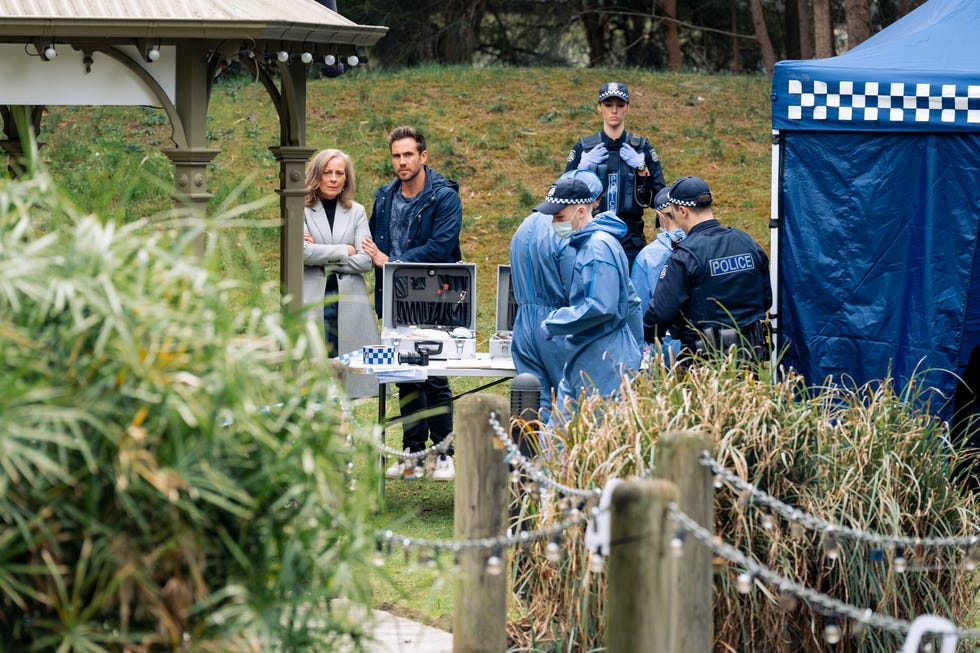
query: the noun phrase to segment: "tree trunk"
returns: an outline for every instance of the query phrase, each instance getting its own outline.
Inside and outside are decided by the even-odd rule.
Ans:
[[[761,55],[763,60],[763,64],[768,75],[772,75],[776,61],[774,51],[769,37],[762,5],[761,0],[750,0],[750,5],[755,36],[759,44]]]
[[[679,40],[679,35],[676,20],[676,0],[658,0],[658,3],[664,16],[665,43],[668,55],[669,64],[672,71],[680,72],[683,66],[682,55]]]
[[[845,0],[846,25],[847,29],[847,48],[850,49],[856,46],[870,37],[870,4],[871,0]]]
[[[800,59],[811,59],[814,55],[810,21],[810,8],[808,0],[796,0],[797,12],[799,24],[799,33]]]
[[[609,51],[609,45],[606,35],[608,20],[589,0],[583,0],[580,17],[589,51],[589,66],[601,65],[606,62]]]
[[[482,17],[485,10],[485,0],[450,0],[446,5],[444,14],[445,18],[445,27],[439,41],[440,60],[447,64],[470,64],[476,49],[476,26]]]
[[[803,58],[801,54],[800,37],[800,23],[798,13],[799,8],[797,0],[788,0],[785,4],[784,21],[784,49],[786,54],[786,58],[793,60]]]
[[[732,71],[737,74],[742,72],[739,42],[737,0],[731,0],[730,6],[731,14],[731,30],[732,36],[733,62]]]
[[[813,12],[815,44],[815,54],[816,58],[834,57],[833,29],[830,2],[830,0],[813,0]]]

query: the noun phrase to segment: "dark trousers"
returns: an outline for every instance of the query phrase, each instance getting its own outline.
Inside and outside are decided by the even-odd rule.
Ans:
[[[400,411],[403,421],[403,447],[413,452],[424,450],[430,437],[434,445],[440,443],[453,429],[452,396],[448,378],[444,377],[431,377],[424,381],[408,383],[397,383]],[[447,451],[450,456],[454,453],[454,449],[451,445]]]
[[[331,290],[329,282],[325,298],[326,302],[323,309],[324,329],[324,333],[328,356],[333,357],[345,353],[338,351],[339,347],[338,336],[339,304],[336,288],[336,278],[331,274],[327,281],[332,281],[333,290]]]

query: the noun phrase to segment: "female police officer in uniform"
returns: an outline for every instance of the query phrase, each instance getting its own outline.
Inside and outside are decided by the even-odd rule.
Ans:
[[[597,212],[611,211],[627,224],[627,233],[620,239],[631,271],[636,256],[645,245],[643,212],[651,203],[656,193],[666,186],[658,154],[645,137],[626,131],[625,119],[629,109],[630,94],[627,86],[620,82],[608,82],[600,88],[598,96],[598,109],[603,121],[602,130],[579,140],[572,148],[567,159],[566,170],[589,170],[597,174],[603,184],[604,194]]]

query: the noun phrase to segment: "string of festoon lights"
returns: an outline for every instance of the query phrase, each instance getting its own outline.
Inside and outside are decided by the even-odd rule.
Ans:
[[[503,551],[509,548],[528,545],[533,542],[549,540],[545,552],[546,559],[551,562],[558,562],[561,558],[561,536],[568,529],[583,523],[588,520],[588,514],[578,511],[573,511],[570,517],[550,527],[527,531],[520,531],[515,535],[509,531],[505,536],[467,540],[431,540],[400,535],[390,530],[375,532],[376,549],[373,561],[376,566],[383,566],[387,555],[391,554],[393,545],[397,544],[401,545],[407,558],[410,549],[431,550],[434,554],[426,559],[433,563],[441,552],[452,552],[456,557],[461,551],[482,550],[491,552],[486,561],[486,572],[491,575],[499,575],[504,568]],[[592,509],[593,516],[598,513],[598,509]],[[593,559],[593,571],[596,564]]]
[[[864,531],[860,529],[833,523],[786,504],[742,479],[714,460],[708,451],[701,454],[700,463],[714,474],[714,484],[716,489],[726,483],[749,498],[751,502],[761,505],[766,509],[762,517],[762,525],[767,531],[775,527],[775,513],[789,521],[791,534],[801,537],[803,529],[822,534],[824,552],[830,560],[835,560],[839,555],[838,539],[844,537],[871,545],[870,558],[872,562],[882,562],[885,548],[890,548],[894,551],[893,564],[896,572],[903,573],[908,567],[906,556],[908,551],[920,552],[925,547],[938,547],[961,548],[965,552],[963,563],[965,569],[972,571],[980,564],[980,536],[940,537],[913,537],[902,535],[888,535]]]
[[[851,633],[858,638],[869,626],[899,634],[907,634],[915,625],[910,621],[876,613],[871,609],[851,605],[792,580],[754,560],[733,546],[717,539],[705,528],[672,503],[669,510],[678,530],[668,546],[674,556],[683,556],[684,538],[690,534],[715,555],[744,570],[736,579],[736,590],[744,594],[751,592],[757,579],[778,589],[780,606],[790,611],[800,600],[827,617],[823,635],[828,644],[838,643],[842,636],[840,618],[852,619]],[[548,539],[545,556],[551,562],[558,562],[561,556],[560,539],[566,530],[598,517],[605,510],[595,505],[585,513],[581,510],[588,502],[572,506],[570,517],[550,527],[497,537],[468,540],[430,540],[400,535],[391,530],[376,532],[376,550],[373,564],[382,565],[396,543],[402,547],[407,558],[411,549],[432,550],[433,556],[418,556],[433,564],[441,552],[452,552],[455,556],[465,550],[487,550],[486,572],[492,575],[500,574],[504,568],[503,549]],[[781,502],[741,479],[715,461],[708,452],[703,452],[699,462],[715,474],[715,488],[727,483],[766,508],[781,515],[798,529],[805,529],[824,533],[824,551],[832,560],[837,558],[837,534],[878,545],[895,547],[952,546],[968,547],[967,566],[972,569],[980,538],[926,538],[880,535],[834,524]],[[526,472],[533,482],[550,487],[566,495],[597,499],[603,491],[579,489],[557,483],[524,456],[492,412],[488,421],[507,451],[507,461]],[[964,640],[980,639],[980,629],[958,629],[952,626],[944,634]],[[406,454],[377,443],[381,450],[391,455],[406,457],[419,457],[444,449],[446,445],[435,445],[425,452]],[[596,552],[590,560],[590,570],[596,574],[604,568],[604,557]],[[772,528],[774,523],[763,519],[764,528]],[[906,567],[896,564],[896,571],[903,572]]]
[[[425,449],[414,452],[400,451],[392,448],[386,445],[380,440],[380,436],[372,442],[384,454],[393,456],[403,461],[409,461],[416,463],[432,454],[445,454],[455,439],[456,435],[455,432],[450,432],[443,440]],[[347,443],[353,443],[352,438]]]
[[[520,482],[520,472],[526,474],[536,488],[548,487],[562,497],[580,497],[581,501],[568,503],[569,517],[549,527],[533,530],[522,530],[515,534],[511,532],[499,537],[468,540],[430,540],[404,536],[389,530],[375,532],[376,548],[374,564],[381,566],[395,544],[401,545],[407,556],[410,549],[431,550],[434,555],[425,557],[426,561],[433,562],[441,552],[449,551],[455,554],[465,550],[485,550],[490,552],[486,565],[487,573],[500,574],[503,567],[502,554],[504,549],[519,546],[526,546],[533,542],[548,540],[545,550],[545,558],[553,563],[560,560],[562,535],[568,530],[598,516],[602,512],[594,505],[589,511],[584,511],[590,501],[597,501],[603,490],[584,490],[564,485],[555,481],[519,451],[517,446],[500,424],[495,414],[491,412],[489,422],[497,438],[504,446],[507,452],[504,462],[513,465],[511,480],[514,484]],[[389,447],[378,440],[374,444],[381,452],[405,460],[417,461],[434,452],[444,453],[455,434],[451,433],[443,441],[419,452],[402,452]],[[604,568],[604,558],[600,555],[593,555],[590,564],[590,569],[596,573]],[[540,490],[531,494],[537,497],[542,496]]]
[[[680,530],[670,543],[670,550],[674,556],[683,555],[683,540],[685,535],[691,535],[715,555],[745,570],[736,580],[736,590],[743,594],[750,594],[757,578],[778,590],[780,594],[779,603],[786,610],[794,609],[797,601],[804,600],[810,607],[829,617],[823,633],[826,642],[833,644],[841,640],[842,632],[837,620],[842,616],[854,621],[853,634],[858,637],[869,626],[896,633],[904,634],[909,632],[912,622],[902,619],[878,614],[869,608],[862,608],[851,605],[802,585],[755,561],[736,548],[714,538],[712,534],[680,509],[676,503],[670,503],[671,516]],[[954,634],[960,639],[980,639],[980,629],[957,629]]]
[[[554,481],[546,472],[539,468],[529,459],[520,452],[519,448],[499,422],[494,412],[490,411],[489,423],[497,438],[504,446],[508,454],[504,461],[513,465],[512,480],[516,482],[521,471],[535,484],[552,489],[560,496],[571,496],[583,498],[587,500],[598,499],[602,493],[602,489],[598,488],[590,490],[571,487]]]

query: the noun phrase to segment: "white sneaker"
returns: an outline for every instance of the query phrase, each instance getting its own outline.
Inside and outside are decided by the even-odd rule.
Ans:
[[[385,477],[389,479],[399,479],[403,477],[407,461],[400,458],[396,458],[394,463],[385,470]],[[410,453],[408,449],[404,449],[405,455]]]
[[[398,479],[402,477],[404,466],[404,464],[398,459],[391,465],[385,470],[385,477],[388,479]]]
[[[455,478],[455,471],[453,459],[450,455],[444,457],[440,457],[436,462],[435,468],[432,474],[432,480],[441,481],[453,481]]]

